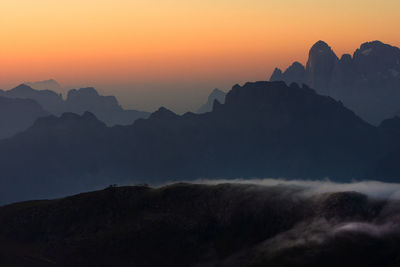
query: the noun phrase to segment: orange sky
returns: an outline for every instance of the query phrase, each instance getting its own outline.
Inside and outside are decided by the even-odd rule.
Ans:
[[[338,55],[351,52],[365,41],[378,40],[400,47],[400,0],[341,0],[331,1],[301,0],[87,0],[1,0],[0,7],[0,88],[7,89],[22,82],[54,78],[65,86],[92,85],[104,93],[117,95],[122,103],[126,106],[142,109],[153,110],[162,104],[179,111],[195,108],[214,86],[226,90],[234,84],[250,80],[266,79],[275,66],[285,67],[294,60],[305,62],[308,50],[315,41],[322,39],[332,46]]]

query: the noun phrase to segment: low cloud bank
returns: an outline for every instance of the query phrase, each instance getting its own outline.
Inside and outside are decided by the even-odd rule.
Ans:
[[[327,179],[318,181],[304,180],[296,180],[274,179],[266,178],[268,179],[243,179],[221,180],[201,179],[189,182],[196,184],[207,184],[214,185],[227,183],[238,184],[251,184],[263,186],[294,186],[304,188],[304,193],[313,195],[325,193],[344,192],[355,191],[375,198],[396,199],[400,199],[400,183],[388,183],[376,181],[356,181],[349,183],[343,183],[333,182]]]

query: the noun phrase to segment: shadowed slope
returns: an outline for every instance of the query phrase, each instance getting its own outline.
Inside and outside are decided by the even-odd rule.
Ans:
[[[398,258],[397,251],[400,247],[399,225],[395,221],[398,211],[398,201],[376,200],[355,192],[342,192],[313,195],[305,194],[307,188],[284,186],[267,187],[254,185],[223,184],[211,186],[207,185],[176,184],[156,189],[141,186],[116,188],[112,187],[103,190],[50,201],[36,201],[14,204],[0,208],[0,265],[13,262],[17,266],[25,266],[29,263],[35,266],[216,266],[355,266],[378,266],[396,266]],[[387,229],[384,222],[393,224]]]

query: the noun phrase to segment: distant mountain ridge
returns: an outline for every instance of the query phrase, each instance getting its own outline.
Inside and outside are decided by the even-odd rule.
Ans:
[[[47,111],[55,115],[60,115],[65,112],[71,112],[79,114],[82,114],[87,111],[94,113],[100,119],[110,126],[117,125],[127,125],[132,124],[137,118],[145,118],[149,116],[149,113],[135,110],[124,110],[119,104],[117,100],[114,96],[101,96],[94,88],[90,87],[89,88],[73,89],[69,91],[65,100],[63,99],[62,95],[50,90],[36,90],[26,84],[22,84],[8,91],[0,90],[0,96],[11,98],[32,99],[41,105]],[[50,81],[46,81],[41,84],[48,84]]]
[[[54,114],[58,114],[63,112],[63,106],[64,102],[61,94],[55,92],[50,90],[36,90],[25,84],[22,84],[14,88],[6,91],[2,90],[0,92],[0,96],[11,98],[30,99],[34,100],[42,106],[47,111]]]
[[[98,118],[110,126],[117,125],[127,125],[131,124],[136,120],[140,118],[147,118],[151,113],[134,110],[126,110],[122,108],[115,97],[116,96],[102,96],[92,87],[80,88],[79,90],[73,89],[68,92],[65,102],[65,109],[70,112],[73,112],[78,114],[82,114],[87,111],[94,113]]]
[[[305,83],[313,88],[319,93],[324,95],[328,95],[343,102],[346,106],[353,110],[364,119],[371,123],[377,125],[383,120],[400,113],[400,49],[378,41],[368,42],[363,44],[355,51],[353,55],[345,54],[339,59],[329,45],[322,41],[318,41],[309,51],[309,57],[305,68],[301,63],[296,62],[283,72],[277,68],[271,76],[270,81],[284,81],[288,84],[295,83],[301,84]]]
[[[25,199],[48,197],[51,191],[56,196],[90,189],[96,186],[124,182],[158,183],[167,181],[202,178],[232,178],[277,177],[314,179],[327,178],[345,181],[370,178],[391,181],[400,173],[391,167],[400,159],[393,156],[400,148],[398,139],[396,121],[389,120],[378,128],[365,122],[340,103],[329,97],[319,95],[306,86],[300,87],[295,84],[289,87],[284,82],[256,82],[237,85],[228,93],[224,105],[215,100],[212,112],[201,114],[187,113],[181,116],[161,107],[147,119],[140,119],[130,126],[107,127],[91,113],[86,113],[82,116],[72,114],[41,119],[30,129],[8,140],[0,141],[0,167],[5,178],[0,181],[0,202]],[[24,162],[24,168],[20,168],[18,162]]]
[[[51,79],[47,80],[33,82],[29,82],[23,83],[34,89],[39,90],[50,90],[54,91],[59,92],[62,90],[62,86],[55,80],[54,79]]]

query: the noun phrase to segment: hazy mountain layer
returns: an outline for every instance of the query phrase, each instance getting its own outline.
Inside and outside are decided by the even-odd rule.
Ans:
[[[39,90],[50,90],[58,92],[62,90],[62,86],[56,81],[53,79],[49,79],[51,80],[38,81],[34,82],[30,82],[24,83],[34,89]]]
[[[25,84],[24,84],[8,91],[0,91],[0,96],[11,98],[32,99],[39,103],[46,110],[52,114],[56,115],[60,115],[65,112],[72,112],[82,115],[84,112],[89,111],[95,114],[98,118],[109,126],[118,125],[127,125],[131,124],[136,120],[140,118],[147,118],[150,113],[133,110],[124,110],[119,104],[117,100],[114,96],[105,96],[99,95],[97,91],[93,88],[82,88],[78,90],[74,89],[69,91],[65,100],[63,99],[62,95],[50,90],[36,90]],[[49,83],[39,83],[43,86]]]

